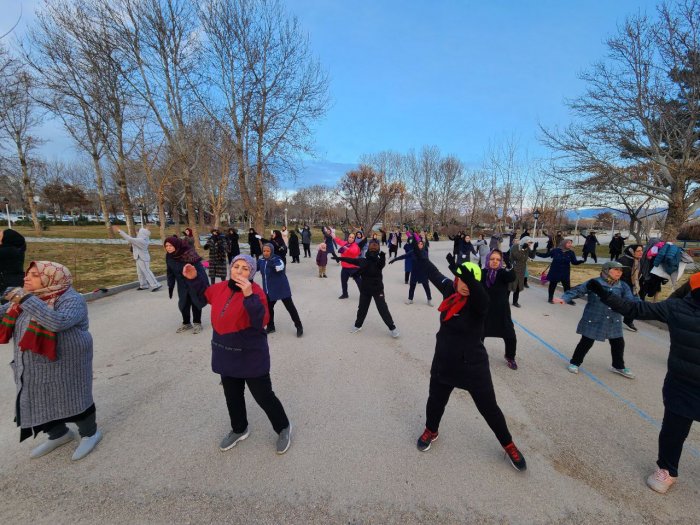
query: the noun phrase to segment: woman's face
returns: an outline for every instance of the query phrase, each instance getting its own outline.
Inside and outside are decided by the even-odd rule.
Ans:
[[[636,248],[634,252],[634,258],[637,259],[641,259],[643,254],[643,248],[644,247],[640,246]]]
[[[421,248],[421,251],[424,247],[424,243],[423,241],[419,241],[417,245],[420,250]]]
[[[231,277],[238,277],[242,279],[249,279],[250,274],[251,270],[247,263],[243,260],[236,260],[231,267]]]
[[[458,293],[463,296],[469,296],[469,289],[467,285],[461,279],[457,279],[457,284],[456,288]]]
[[[164,245],[166,252],[171,254],[175,252],[176,250],[174,246],[171,243],[167,242]]]
[[[497,253],[494,253],[490,255],[488,263],[490,269],[497,269],[500,267],[501,263],[501,255]]]
[[[267,259],[271,257],[272,252],[269,246],[265,246],[264,248],[263,246],[262,254],[265,259]]]
[[[620,268],[612,268],[608,270],[608,273],[611,278],[616,281],[620,279],[622,274],[622,269]]]
[[[24,285],[23,287],[25,291],[30,292],[43,288],[41,281],[41,275],[36,266],[31,266],[27,272],[24,279]]]
[[[351,243],[355,241],[355,235],[353,234],[349,234],[348,239],[348,243]]]
[[[282,228],[282,232],[283,232],[287,230],[286,226],[283,226]]]
[[[566,240],[565,247],[567,249],[571,249],[571,248],[573,245],[573,241],[569,240],[567,242]]]

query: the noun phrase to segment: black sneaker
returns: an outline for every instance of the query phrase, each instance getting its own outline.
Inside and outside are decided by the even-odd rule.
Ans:
[[[339,295],[338,299],[345,299],[349,298],[349,295],[346,295],[344,294],[340,296]]]
[[[302,337],[303,333],[303,327],[298,325],[296,333],[297,337]]]
[[[268,325],[266,329],[266,333],[269,334],[271,334],[275,332],[276,330],[274,326],[272,326]]]
[[[514,468],[519,471],[525,471],[527,467],[525,459],[521,452],[517,448],[513,442],[512,442],[504,448],[506,457],[508,458]]]
[[[436,441],[438,438],[439,432],[433,432],[426,428],[423,433],[419,438],[417,442],[417,449],[423,452],[428,451],[431,447],[432,442]]]
[[[517,308],[521,308],[521,305],[518,303],[513,303],[513,306]]]
[[[626,323],[625,321],[625,325],[630,331],[637,332],[638,330],[636,327],[633,322]]]

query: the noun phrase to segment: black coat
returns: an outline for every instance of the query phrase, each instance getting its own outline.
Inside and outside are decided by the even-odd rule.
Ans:
[[[240,254],[239,239],[239,234],[235,231],[226,235],[229,245],[229,257],[232,258]]]
[[[626,238],[613,236],[609,244],[610,254],[621,254],[624,249],[624,242]]]
[[[489,297],[489,306],[485,321],[483,337],[515,338],[515,331],[511,316],[509,297],[509,284],[515,280],[516,276],[515,272],[503,269],[499,269],[494,284],[489,288],[486,287],[486,282],[487,270],[482,270],[482,284],[487,292]]]
[[[599,243],[596,236],[594,234],[590,234],[586,236],[585,235],[585,239],[583,247],[583,251],[590,253],[595,253],[596,247]]]
[[[355,272],[361,276],[361,282],[359,287],[361,293],[370,294],[382,293],[384,289],[383,284],[383,269],[386,263],[385,258],[385,253],[381,252],[374,254],[369,250],[364,258],[358,258],[338,257],[338,260],[358,266],[359,270]]]
[[[248,233],[248,241],[250,249],[250,253],[253,257],[262,255],[262,249],[260,244],[260,240],[257,238],[255,233]]]
[[[651,318],[668,324],[670,339],[670,350],[668,360],[668,371],[664,382],[663,393],[664,406],[672,412],[695,421],[700,421],[700,301],[695,300],[690,294],[682,298],[674,297],[655,303],[626,301],[619,297],[611,294],[601,300],[608,306],[627,317],[646,320]]]
[[[446,313],[440,313],[440,328],[436,336],[436,346],[431,368],[431,376],[435,377],[441,382],[458,388],[473,389],[492,388],[488,357],[480,336],[483,331],[484,321],[488,307],[489,299],[484,287],[470,276],[470,294],[466,303],[460,311],[447,321],[443,322]],[[424,264],[430,280],[446,299],[456,291],[453,280],[440,273],[428,259],[421,259],[419,264]]]
[[[299,257],[300,253],[299,240],[297,236],[294,232],[291,232],[289,236],[289,253],[291,257]]]
[[[1,244],[0,247],[0,295],[7,287],[19,287],[23,286],[24,272],[24,266],[25,252],[13,246]]]
[[[200,301],[196,291],[188,285],[188,281],[182,273],[184,267],[187,263],[183,261],[173,258],[170,254],[166,254],[167,282],[168,283],[169,297],[172,298],[175,286],[177,286],[178,302],[178,308],[182,311],[186,305],[186,301],[188,294],[194,305],[198,305]],[[209,283],[205,269],[200,260],[192,265],[197,269],[198,279],[203,279],[203,282]]]

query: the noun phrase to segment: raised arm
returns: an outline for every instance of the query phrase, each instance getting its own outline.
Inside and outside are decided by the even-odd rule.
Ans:
[[[201,263],[197,262],[195,265],[187,264],[183,270],[183,276],[185,277],[187,285],[190,291],[194,292],[195,297],[192,298],[195,305],[201,309],[205,307],[209,302],[209,299],[207,291],[209,288],[209,280]]]
[[[119,235],[128,242],[134,246],[142,250],[147,248],[148,244],[146,240],[136,237],[132,237],[127,234],[121,230],[118,230]]]
[[[87,306],[83,297],[76,292],[67,297],[65,300],[61,301],[58,309],[51,309],[41,300],[37,297],[32,295],[22,302],[22,310],[27,312],[41,325],[49,330],[56,332],[64,331],[79,323],[87,318]]]
[[[603,303],[610,307],[615,311],[625,316],[633,319],[650,320],[656,320],[667,323],[674,305],[679,303],[678,301],[683,299],[671,298],[664,301],[653,303],[641,301],[632,301],[626,300],[614,294],[610,293],[610,290],[595,280],[591,280],[594,284],[588,284],[589,291],[598,295]]]

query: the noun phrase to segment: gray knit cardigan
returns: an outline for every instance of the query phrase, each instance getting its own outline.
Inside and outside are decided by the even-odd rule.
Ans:
[[[70,287],[55,303],[53,310],[37,297],[31,296],[22,303],[22,311],[17,320],[13,335],[14,359],[11,365],[14,375],[19,403],[19,411],[17,415],[21,428],[29,428],[82,413],[93,404],[92,381],[93,341],[89,330],[87,304],[81,295]],[[28,351],[21,352],[17,345],[24,334],[32,317],[41,325],[57,334],[57,359],[53,362],[41,355]],[[4,313],[12,303],[0,306],[0,316]]]

